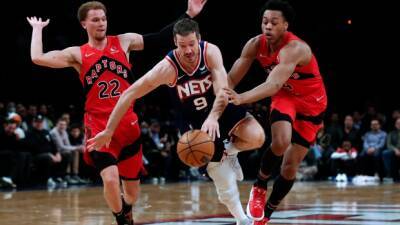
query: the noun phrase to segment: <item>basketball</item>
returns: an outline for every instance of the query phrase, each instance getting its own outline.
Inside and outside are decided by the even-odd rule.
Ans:
[[[200,167],[206,164],[210,161],[214,154],[214,143],[211,138],[208,134],[200,130],[190,130],[182,135],[177,145],[177,153],[181,161],[187,165],[193,167]]]

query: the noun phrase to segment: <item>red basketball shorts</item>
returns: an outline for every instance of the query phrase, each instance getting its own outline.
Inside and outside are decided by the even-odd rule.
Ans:
[[[140,173],[142,166],[142,148],[140,140],[140,130],[137,116],[134,112],[125,114],[115,131],[109,146],[109,148],[104,147],[95,151],[88,152],[85,148],[84,155],[85,162],[90,165],[94,166],[101,171],[103,169],[111,165],[117,165],[120,177],[127,180],[134,180],[139,179]],[[85,141],[93,137],[97,134],[105,129],[109,117],[95,115],[86,113],[84,118],[85,124]]]
[[[315,141],[317,133],[323,126],[323,118],[327,103],[327,98],[324,91],[321,95],[311,96],[297,96],[287,93],[283,90],[282,90],[272,97],[271,110],[271,123],[278,121],[286,120],[292,124],[293,131],[292,136],[292,142],[296,143],[308,148],[310,144],[311,144]]]

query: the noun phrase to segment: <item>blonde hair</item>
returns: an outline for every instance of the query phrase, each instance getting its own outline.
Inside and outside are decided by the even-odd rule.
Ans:
[[[107,13],[107,11],[105,6],[103,3],[96,1],[90,1],[81,5],[78,10],[77,17],[79,21],[80,22],[85,20],[87,16],[88,11],[94,9],[100,9]]]

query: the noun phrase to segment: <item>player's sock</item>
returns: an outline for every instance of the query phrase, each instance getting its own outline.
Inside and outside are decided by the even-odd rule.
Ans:
[[[132,206],[133,205],[126,203],[124,199],[122,197],[123,207],[123,212],[126,220],[130,222],[130,224],[133,224]]]
[[[214,163],[209,163],[207,170],[209,175],[212,179],[214,183],[220,202],[224,204],[228,209],[237,221],[237,222],[242,221],[247,219],[240,201],[239,193],[237,185],[236,177],[231,168],[223,164],[219,166],[215,166]]]
[[[118,225],[128,225],[130,224],[126,223],[126,221],[123,208],[122,208],[120,212],[117,213],[113,212],[113,214],[115,218]]]
[[[276,179],[274,183],[272,192],[267,202],[266,206],[264,210],[265,214],[264,213],[265,217],[269,219],[274,211],[277,207],[283,198],[286,196],[293,186],[295,179],[291,180],[286,180],[283,176],[279,175],[277,179]]]
[[[262,188],[267,189],[267,185],[268,183],[269,177],[273,171],[273,169],[277,167],[279,164],[282,158],[282,156],[278,156],[274,154],[270,146],[269,148],[265,150],[262,156],[261,162],[260,171],[257,177],[257,179],[254,185]],[[261,171],[262,174],[260,174]]]
[[[240,152],[241,151],[237,148],[236,147],[230,140],[229,142],[225,143],[224,146],[226,150],[224,151],[228,154],[226,155],[234,155]]]
[[[133,225],[132,212],[132,205],[127,204],[124,199],[122,195],[121,196],[122,203],[122,207],[121,211],[117,213],[113,212],[113,214],[116,220],[118,225]]]

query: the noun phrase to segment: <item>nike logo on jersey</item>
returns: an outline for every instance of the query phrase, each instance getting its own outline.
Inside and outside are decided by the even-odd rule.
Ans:
[[[93,52],[89,53],[85,53],[85,57],[87,58],[95,54],[96,53]]]
[[[324,96],[317,97],[316,100],[318,102],[322,100],[325,96],[323,95]]]
[[[137,120],[131,122],[131,126],[133,126],[139,121]]]
[[[114,54],[119,52],[119,50],[114,46],[113,45],[110,49],[111,54]]]
[[[204,74],[207,73],[206,67],[204,64],[203,66],[199,68],[201,76],[202,75]]]
[[[186,76],[184,75],[179,76],[178,74],[177,80],[179,80],[184,77]]]
[[[204,65],[198,69],[200,69],[200,71],[204,71],[206,68],[206,66]]]

